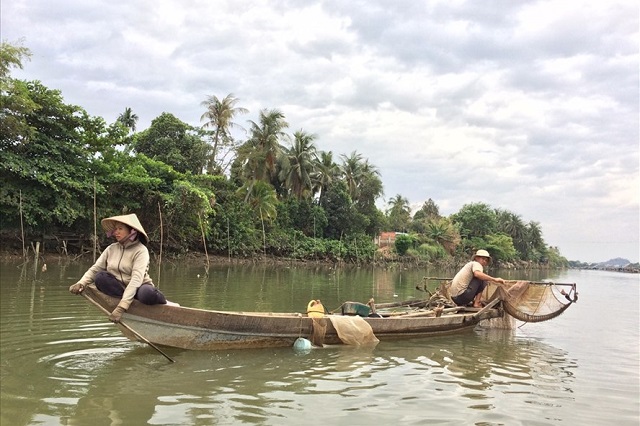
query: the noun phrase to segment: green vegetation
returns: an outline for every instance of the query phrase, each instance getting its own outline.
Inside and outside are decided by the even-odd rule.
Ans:
[[[203,101],[202,128],[194,127],[166,112],[154,119],[149,128],[136,133],[137,116],[128,106],[112,125],[99,117],[91,117],[82,107],[65,104],[61,93],[35,81],[23,81],[12,78],[9,72],[30,57],[29,49],[4,42],[0,48],[0,95],[2,99],[0,153],[2,180],[0,190],[1,229],[8,241],[19,242],[24,228],[26,242],[63,232],[84,236],[89,243],[94,227],[94,200],[97,218],[129,212],[137,213],[151,238],[151,251],[158,253],[161,234],[164,249],[175,254],[197,252],[236,257],[269,256],[306,260],[369,262],[384,259],[450,263],[467,258],[478,248],[488,249],[498,261],[515,265],[533,264],[560,267],[568,265],[557,249],[546,246],[539,223],[525,223],[519,215],[481,203],[469,203],[449,217],[441,216],[437,204],[430,198],[412,217],[408,199],[399,194],[389,200],[385,213],[375,206],[384,193],[379,170],[358,152],[336,156],[317,147],[317,136],[301,128],[290,134],[284,111],[263,108],[257,122],[250,121],[246,141],[235,141],[230,132],[239,116],[248,112],[231,93],[222,99],[212,95]],[[379,254],[374,240],[382,231],[399,232],[394,245]]]

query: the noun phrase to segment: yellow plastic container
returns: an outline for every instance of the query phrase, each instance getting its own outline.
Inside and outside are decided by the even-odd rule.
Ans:
[[[307,313],[309,317],[316,317],[316,318],[324,316],[325,310],[320,300],[311,300],[308,304],[307,309]]]

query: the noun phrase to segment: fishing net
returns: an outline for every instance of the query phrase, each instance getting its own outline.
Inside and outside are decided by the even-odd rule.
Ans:
[[[326,318],[322,318],[312,317],[312,332],[309,340],[311,341],[313,345],[319,347],[323,347],[325,338],[326,330],[327,325]]]
[[[543,322],[554,318],[562,314],[576,299],[575,284],[568,293],[561,289],[553,283],[536,283],[528,281],[506,281],[505,284],[490,282],[487,288],[489,299],[500,298],[503,308],[508,314],[517,319],[524,322]]]
[[[345,316],[331,315],[329,318],[337,332],[338,336],[343,343],[350,345],[373,345],[378,343],[379,339],[375,336],[371,327],[361,316]]]

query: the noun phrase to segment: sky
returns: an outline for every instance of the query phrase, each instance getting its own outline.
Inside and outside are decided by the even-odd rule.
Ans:
[[[408,199],[414,212],[431,197],[446,217],[469,203],[483,203],[518,214],[524,222],[539,222],[545,241],[568,259],[594,263],[620,257],[639,262],[640,182],[639,137],[639,5],[637,0],[505,1],[448,0],[444,1],[418,0],[280,0],[276,1],[218,0],[13,0],[0,2],[1,40],[29,47],[33,56],[11,75],[23,80],[38,80],[51,89],[60,90],[66,103],[77,105],[111,123],[128,107],[139,117],[138,130],[146,129],[153,119],[165,111],[194,126],[202,126],[203,100],[233,94],[249,112],[233,120],[248,130],[248,120],[258,121],[260,109],[278,109],[285,114],[290,134],[301,129],[316,136],[317,149],[332,152],[336,160],[355,151],[379,169],[385,196],[378,201],[383,210],[397,194]],[[247,138],[241,129],[235,138]]]

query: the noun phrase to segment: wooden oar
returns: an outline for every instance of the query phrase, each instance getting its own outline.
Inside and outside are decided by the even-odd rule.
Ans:
[[[143,336],[134,330],[126,324],[120,319],[119,324],[132,333],[138,338],[149,345],[161,354],[171,362],[175,363],[175,360],[170,357],[154,344]],[[99,308],[101,310],[108,316],[110,315],[110,312],[97,302],[94,300],[84,292],[80,293],[89,301]]]

